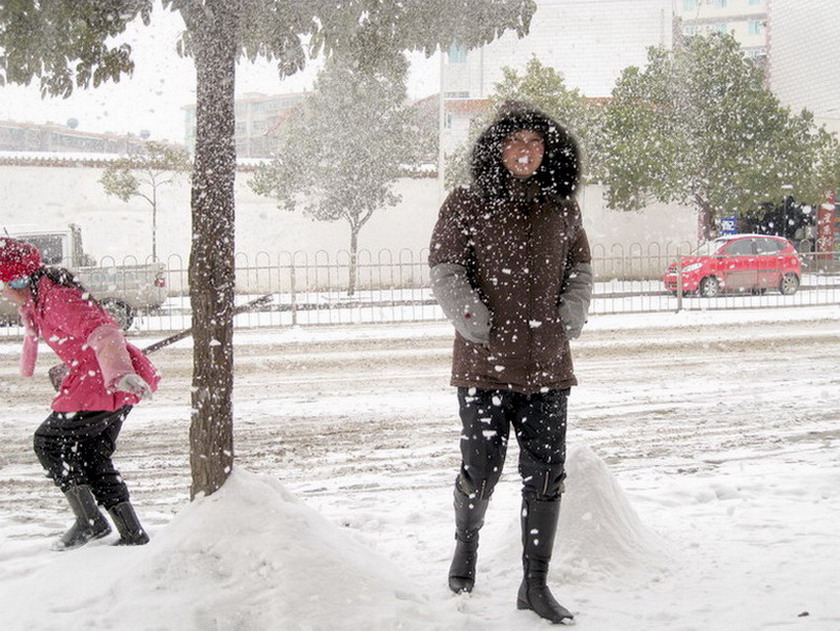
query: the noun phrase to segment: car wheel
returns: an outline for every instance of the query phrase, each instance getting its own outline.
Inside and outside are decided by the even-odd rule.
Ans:
[[[765,294],[767,290],[766,288],[754,288],[751,290],[751,294],[760,296]]]
[[[792,273],[786,273],[781,279],[779,286],[779,290],[782,295],[792,295],[798,290],[800,282],[796,274]]]
[[[720,293],[720,281],[714,276],[707,276],[700,281],[699,288],[699,292],[702,296],[709,297],[717,297]]]
[[[101,304],[107,313],[113,317],[122,330],[127,330],[133,322],[134,318],[134,312],[131,307],[120,299],[108,297],[102,300]]]

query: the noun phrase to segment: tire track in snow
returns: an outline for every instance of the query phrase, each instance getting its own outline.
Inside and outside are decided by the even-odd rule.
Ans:
[[[569,444],[587,444],[619,471],[648,466],[653,456],[672,474],[710,466],[743,447],[769,450],[807,449],[835,426],[839,392],[835,358],[840,354],[840,338],[836,322],[824,321],[807,324],[768,323],[652,329],[590,331],[572,344],[580,384],[571,397]],[[457,468],[458,421],[454,390],[448,385],[450,333],[420,338],[361,338],[321,341],[280,341],[252,333],[235,350],[234,435],[237,466],[277,477],[295,493],[314,496],[336,493],[363,496],[383,490],[407,492],[414,488],[439,487],[445,499]],[[166,381],[152,403],[134,409],[121,437],[116,459],[144,519],[153,528],[165,523],[187,502],[190,481],[188,443],[192,349],[175,347],[154,355]],[[15,378],[17,355],[6,353],[0,371],[0,522],[13,537],[38,541],[61,532],[70,522],[63,498],[42,475],[31,449],[31,433],[44,417],[51,390],[44,378],[24,381]],[[512,443],[503,480],[516,480],[516,446]]]

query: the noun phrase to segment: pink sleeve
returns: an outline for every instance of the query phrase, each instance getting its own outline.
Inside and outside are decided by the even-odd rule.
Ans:
[[[103,324],[94,330],[87,339],[88,345],[93,349],[100,367],[106,389],[112,390],[119,379],[126,374],[131,374],[135,372],[132,363],[130,355],[126,346],[126,341],[120,328],[114,324]]]
[[[20,374],[25,377],[31,377],[33,376],[38,354],[38,337],[33,335],[25,334],[24,336],[20,362]]]

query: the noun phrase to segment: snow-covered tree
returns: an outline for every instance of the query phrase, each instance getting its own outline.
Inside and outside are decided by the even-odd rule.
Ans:
[[[408,64],[403,55],[397,55],[384,64],[361,67],[350,57],[331,58],[319,74],[314,91],[284,126],[284,137],[277,155],[271,163],[259,168],[250,184],[257,193],[275,198],[280,208],[292,211],[299,207],[312,219],[324,221],[346,220],[350,229],[350,261],[348,295],[355,293],[359,232],[377,210],[398,204],[400,197],[392,191],[392,186],[411,164],[417,161],[420,148],[418,130],[412,123],[413,112],[406,103],[406,80]]]
[[[650,49],[646,68],[628,67],[619,78],[606,111],[605,142],[605,169],[602,176],[607,188],[607,200],[610,207],[631,210],[640,208],[652,199],[667,202],[676,201],[694,205],[700,214],[701,224],[706,236],[712,233],[717,219],[723,216],[750,212],[766,201],[782,199],[785,188],[794,187],[800,199],[820,199],[826,191],[817,191],[814,166],[831,137],[815,128],[810,112],[794,114],[782,106],[766,85],[762,70],[743,54],[733,36],[716,33],[708,36],[692,36],[674,50]]]
[[[237,60],[263,58],[276,62],[280,78],[303,69],[308,58],[320,55],[351,55],[363,66],[410,49],[431,54],[439,47],[456,43],[471,48],[488,42],[510,29],[524,35],[536,8],[534,0],[424,0],[336,2],[332,0],[160,0],[164,9],[178,11],[187,26],[178,50],[193,57],[197,78],[196,141],[191,200],[193,236],[189,268],[190,297],[193,314],[194,356],[190,440],[193,495],[214,493],[228,478],[234,459],[232,398],[233,382],[234,235],[235,125],[234,94]],[[133,69],[130,45],[118,41],[127,24],[137,18],[150,23],[154,0],[76,0],[64,2],[19,1],[0,3],[0,82],[29,83],[38,77],[44,94],[68,96],[75,87],[94,87],[108,80],[115,81]]]
[[[172,184],[176,178],[190,170],[191,164],[187,151],[181,147],[153,141],[147,141],[144,146],[146,152],[123,157],[109,164],[106,168],[100,181],[105,192],[127,203],[133,196],[142,198],[151,206],[152,242],[151,249],[152,259],[157,260],[156,234],[157,230],[158,191],[160,187]]]
[[[576,89],[568,89],[560,72],[533,56],[521,71],[513,67],[504,67],[502,80],[494,86],[494,91],[489,97],[491,107],[472,121],[467,141],[448,157],[445,177],[447,188],[468,182],[468,166],[469,152],[478,135],[489,125],[500,104],[507,100],[517,100],[530,102],[556,120],[570,131],[580,144],[586,167],[584,177],[599,170],[601,115],[602,110],[599,103],[590,102]]]

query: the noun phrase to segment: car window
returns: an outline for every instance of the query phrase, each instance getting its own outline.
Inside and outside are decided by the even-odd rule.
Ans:
[[[717,253],[722,246],[723,245],[728,242],[728,239],[717,239],[713,241],[707,241],[700,244],[691,254],[697,256],[711,256]]]
[[[758,254],[763,255],[775,254],[785,248],[784,243],[776,239],[764,238],[755,240],[756,249]]]
[[[63,262],[65,248],[63,245],[63,237],[60,235],[20,235],[19,239],[34,246],[40,250],[43,263],[47,265],[61,265]]]
[[[732,241],[720,251],[727,256],[745,256],[754,254],[752,239],[738,239],[733,241]]]

